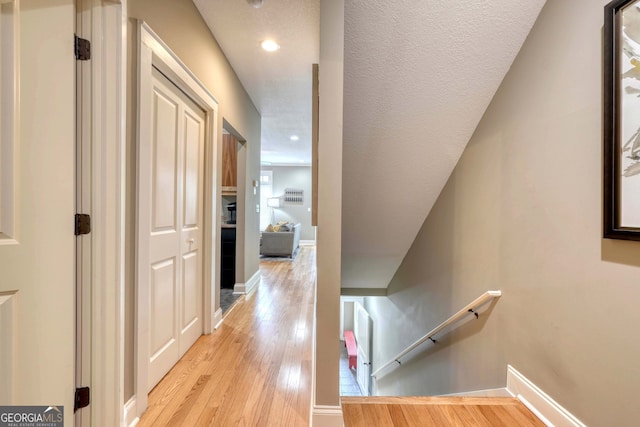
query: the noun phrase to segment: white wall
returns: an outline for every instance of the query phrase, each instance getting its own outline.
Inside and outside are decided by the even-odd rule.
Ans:
[[[640,418],[637,391],[640,380],[640,346],[634,326],[640,324],[640,285],[640,243],[602,239],[602,36],[604,0],[549,0],[412,246],[390,284],[387,297],[367,298],[367,309],[374,319],[374,343],[385,343],[374,351],[373,370],[487,289],[501,289],[504,295],[484,314],[420,352],[377,381],[380,394],[441,394],[505,386],[506,364],[510,364],[589,426],[633,426]]]
[[[311,189],[312,183],[310,166],[272,166],[270,167],[263,167],[263,170],[270,170],[273,172],[272,197],[281,197],[281,207],[274,210],[276,222],[284,220],[301,224],[301,240],[315,240],[315,228],[311,224]],[[304,193],[303,203],[289,203],[284,201],[285,188],[291,188],[302,189]],[[272,209],[264,205],[263,209],[267,210],[270,218]]]

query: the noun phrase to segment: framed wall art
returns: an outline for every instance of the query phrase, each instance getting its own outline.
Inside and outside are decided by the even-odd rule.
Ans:
[[[630,240],[640,240],[640,0],[614,0],[605,6],[604,43],[604,188],[603,237]]]

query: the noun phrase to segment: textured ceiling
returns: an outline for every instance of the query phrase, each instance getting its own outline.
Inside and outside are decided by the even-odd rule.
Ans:
[[[311,164],[311,110],[312,64],[319,61],[319,0],[265,0],[262,8],[253,8],[244,0],[193,0],[262,117],[261,146],[263,162],[282,164]],[[280,50],[271,53],[263,51],[259,43],[268,38],[276,40],[281,46]],[[291,141],[292,134],[299,136],[299,141]]]
[[[342,287],[385,288],[399,266],[541,10],[545,0],[481,0],[472,2],[453,0],[345,0],[344,106]],[[274,163],[309,163],[311,130],[311,64],[319,61],[319,0],[265,0],[262,8],[254,9],[243,0],[193,0],[200,11],[262,116],[262,161]],[[270,36],[283,46],[278,52],[269,54],[260,50],[259,43]],[[293,133],[301,137],[296,143],[288,139]]]
[[[345,55],[344,103],[342,287],[386,287],[399,266],[526,37],[545,2],[541,0],[439,1],[396,0],[378,1],[345,0]]]

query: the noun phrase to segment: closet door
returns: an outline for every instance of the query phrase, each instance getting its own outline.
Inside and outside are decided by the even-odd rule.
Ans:
[[[139,192],[148,192],[151,202],[147,209],[141,209],[140,224],[143,230],[148,230],[147,238],[138,243],[147,246],[148,259],[139,261],[139,268],[148,268],[149,294],[149,390],[155,386],[202,333],[202,240],[204,114],[194,103],[162,74],[154,69],[152,97],[151,140],[145,143],[151,144],[148,157],[139,159],[140,173],[149,178],[140,180]]]

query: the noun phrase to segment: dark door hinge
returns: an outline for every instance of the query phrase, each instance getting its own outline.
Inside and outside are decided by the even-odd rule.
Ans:
[[[74,34],[74,46],[75,56],[77,60],[87,60],[91,59],[91,44],[89,40],[81,38]]]
[[[91,232],[91,220],[90,215],[86,214],[75,214],[75,234],[76,236],[88,234]]]
[[[80,387],[75,390],[74,408],[74,412],[82,408],[87,407],[90,403],[90,387]]]

